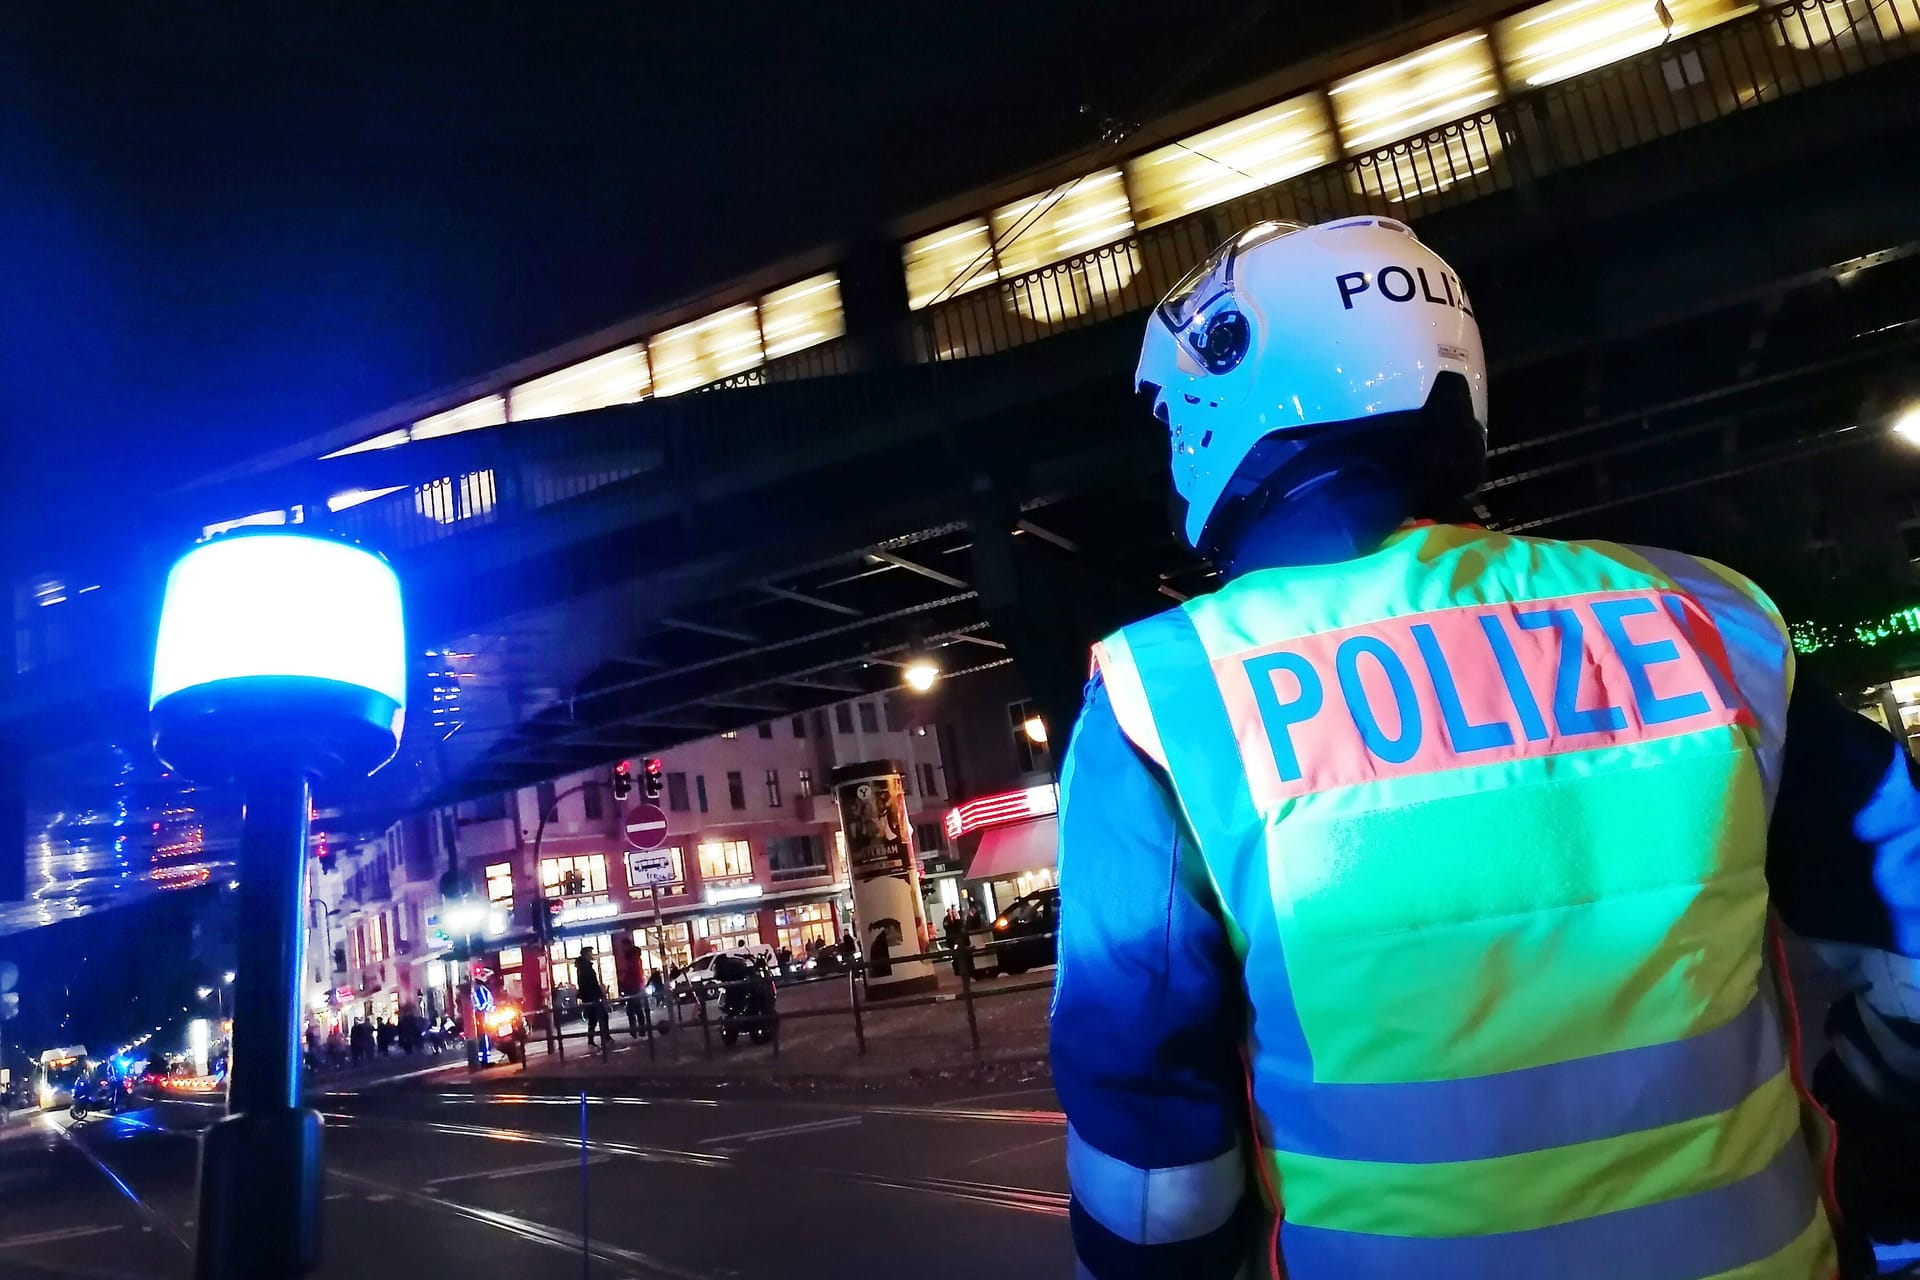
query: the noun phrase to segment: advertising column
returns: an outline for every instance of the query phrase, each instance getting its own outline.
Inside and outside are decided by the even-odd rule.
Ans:
[[[835,768],[831,777],[847,849],[854,904],[855,933],[868,966],[867,993],[873,999],[933,991],[937,982],[933,966],[925,960],[893,961],[892,956],[923,954],[928,934],[900,767],[894,761],[874,761]]]

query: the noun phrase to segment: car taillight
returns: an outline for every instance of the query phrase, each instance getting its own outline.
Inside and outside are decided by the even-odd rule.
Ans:
[[[996,918],[992,926],[995,931],[1006,931],[1009,927],[1009,922],[1004,916]]]

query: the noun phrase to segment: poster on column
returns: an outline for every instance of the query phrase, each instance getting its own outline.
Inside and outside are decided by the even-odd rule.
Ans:
[[[894,956],[923,954],[926,950],[927,934],[924,907],[900,767],[892,761],[877,761],[839,767],[831,775],[848,856],[853,893],[856,934],[867,964],[867,990],[871,999],[933,990],[937,982],[933,966],[925,960],[895,961]]]

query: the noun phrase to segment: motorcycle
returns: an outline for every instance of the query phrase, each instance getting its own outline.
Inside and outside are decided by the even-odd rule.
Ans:
[[[111,1115],[118,1114],[121,1108],[120,1088],[115,1080],[77,1083],[73,1092],[73,1100],[69,1108],[71,1122],[78,1123],[85,1121],[90,1114],[103,1113]]]
[[[525,1021],[520,1010],[514,1005],[500,1004],[480,1016],[481,1028],[489,1056],[496,1051],[511,1064],[524,1063],[527,1039]]]
[[[721,987],[720,1004],[722,1041],[729,1046],[735,1044],[744,1029],[753,1043],[765,1043],[773,1037],[776,995],[772,979],[743,957],[726,954],[714,964],[714,977]]]

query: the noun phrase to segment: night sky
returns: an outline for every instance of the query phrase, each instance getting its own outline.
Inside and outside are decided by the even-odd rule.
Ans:
[[[16,484],[120,474],[158,485],[342,423],[896,214],[1092,143],[1095,128],[1078,107],[1143,117],[1284,65],[1341,26],[1362,34],[1354,7],[1310,21],[1227,0],[967,5],[816,0],[793,5],[122,5],[12,6],[0,23],[1,240],[7,247],[0,344],[8,394],[0,404]]]

